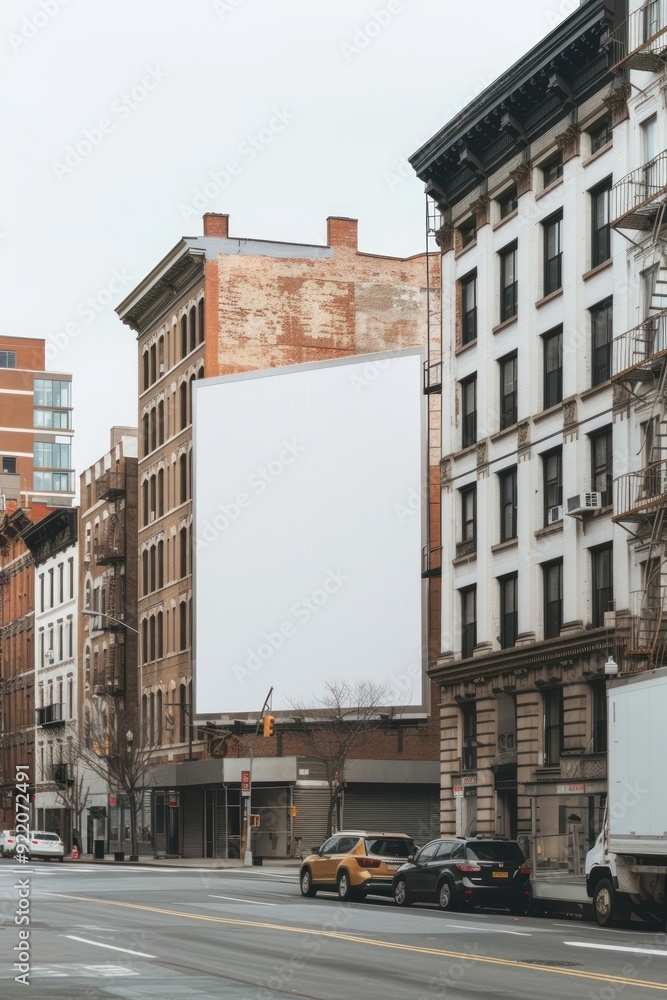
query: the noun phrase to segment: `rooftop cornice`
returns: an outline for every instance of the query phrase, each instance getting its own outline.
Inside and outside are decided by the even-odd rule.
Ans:
[[[433,197],[443,205],[452,204],[478,185],[487,175],[500,167],[596,91],[612,81],[609,55],[604,45],[605,36],[615,25],[616,12],[622,17],[623,0],[588,0],[466,107],[410,157],[410,163]]]

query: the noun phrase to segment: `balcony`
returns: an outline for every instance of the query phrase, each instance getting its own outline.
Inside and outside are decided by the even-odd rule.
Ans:
[[[647,467],[638,472],[627,473],[614,480],[614,508],[613,521],[640,521],[648,517],[652,517],[661,506],[667,503],[667,461],[663,460]]]
[[[424,362],[424,380],[423,391],[426,395],[442,393],[442,361]]]
[[[422,578],[426,578],[441,577],[441,572],[442,547],[433,548],[429,550],[428,546],[424,546],[422,550]]]
[[[657,213],[661,203],[667,193],[667,150],[664,150],[650,161],[630,173],[613,185],[610,198],[611,227],[639,231],[649,231],[653,229]]]
[[[664,59],[667,48],[667,0],[650,0],[634,12],[609,36],[608,43],[612,68],[615,73],[622,69],[650,72],[660,72],[664,65]]]
[[[60,762],[52,765],[51,772],[51,780],[60,787],[65,787],[73,782],[72,775],[72,764]]]
[[[667,309],[652,315],[641,323],[617,337],[613,341],[613,369],[612,381],[630,384],[653,378],[657,368],[662,362],[667,354]]]
[[[125,561],[125,535],[123,529],[118,525],[113,529],[109,529],[102,538],[95,546],[95,561],[97,565],[103,565],[115,563],[119,563]]]
[[[65,724],[64,706],[61,704],[54,704],[40,708],[36,710],[36,719],[37,725],[46,728]]]
[[[116,644],[110,647],[109,654],[110,659],[105,669],[101,670],[94,684],[93,689],[94,694],[99,697],[122,697],[125,692],[125,665],[124,646]]]
[[[102,499],[112,501],[116,500],[125,495],[125,484],[124,475],[119,472],[109,470],[96,480],[96,496],[98,500]]]

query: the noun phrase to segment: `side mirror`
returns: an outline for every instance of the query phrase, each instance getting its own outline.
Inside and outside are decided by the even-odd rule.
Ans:
[[[410,855],[407,857],[407,861],[413,863],[416,861],[416,855]]]

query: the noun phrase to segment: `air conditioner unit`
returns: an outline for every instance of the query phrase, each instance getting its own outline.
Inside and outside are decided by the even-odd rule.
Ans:
[[[597,510],[602,508],[602,492],[586,492],[568,499],[567,510],[568,515],[572,516],[576,516]]]
[[[53,664],[55,659],[54,655],[54,651],[52,649],[48,649],[50,650],[47,650],[45,655],[46,659],[49,663]]]
[[[562,505],[552,507],[547,510],[547,525],[552,525],[558,522],[562,521]]]

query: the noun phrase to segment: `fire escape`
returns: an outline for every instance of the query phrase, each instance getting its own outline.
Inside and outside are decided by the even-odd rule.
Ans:
[[[629,638],[628,655],[646,660],[650,667],[663,665],[667,651],[667,221],[667,149],[617,182],[611,191],[610,214],[612,227],[638,247],[644,281],[644,319],[613,340],[613,380],[642,410],[640,451],[641,469],[615,478],[613,520],[625,528],[646,553],[641,591],[632,595],[632,626]],[[636,11],[610,38],[616,69],[660,71],[666,66],[664,56],[667,52],[667,0],[655,0]]]
[[[96,548],[95,559],[97,564],[106,566],[104,580],[109,618],[100,619],[100,629],[111,633],[107,666],[94,690],[96,694],[111,697],[122,697],[125,692],[125,634],[123,596],[123,569],[126,556],[124,515],[125,483],[123,474],[109,470],[96,481],[96,497],[109,502],[109,513],[104,534]]]

